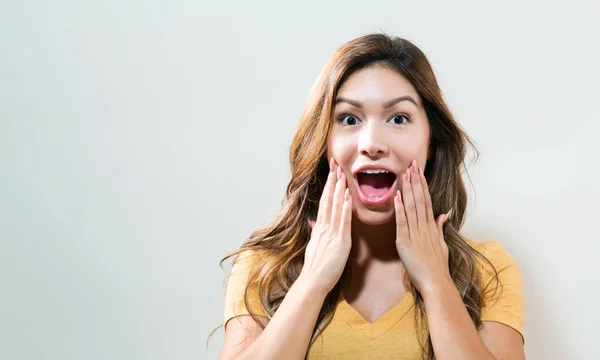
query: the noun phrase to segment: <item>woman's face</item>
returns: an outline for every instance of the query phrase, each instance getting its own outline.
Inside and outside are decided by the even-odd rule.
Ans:
[[[396,71],[382,66],[376,66],[360,70],[352,74],[342,85],[338,92],[333,113],[333,126],[328,140],[327,155],[329,160],[332,156],[348,178],[348,187],[353,200],[353,216],[365,224],[376,225],[393,221],[395,217],[393,200],[397,189],[401,189],[401,176],[414,159],[419,167],[424,168],[428,155],[430,131],[428,120],[419,95],[410,82]]]

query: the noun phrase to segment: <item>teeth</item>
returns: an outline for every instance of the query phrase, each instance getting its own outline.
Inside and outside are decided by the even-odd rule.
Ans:
[[[371,169],[367,170],[361,171],[361,173],[371,174],[388,173],[388,171],[384,170],[374,169]]]

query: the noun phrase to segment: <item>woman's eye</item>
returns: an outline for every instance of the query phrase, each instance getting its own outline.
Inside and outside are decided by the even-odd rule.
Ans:
[[[338,116],[338,119],[342,124],[347,125],[356,125],[359,121],[355,116],[346,114],[342,114]]]
[[[401,125],[407,123],[409,120],[408,116],[400,114],[396,114],[398,115],[394,115],[391,119],[392,122],[397,121],[396,123]]]

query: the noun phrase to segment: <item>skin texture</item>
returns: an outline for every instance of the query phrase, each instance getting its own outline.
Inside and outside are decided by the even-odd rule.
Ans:
[[[418,93],[410,82],[393,70],[379,66],[358,70],[339,88],[333,116],[334,125],[328,141],[328,158],[333,157],[346,176],[350,193],[354,199],[359,199],[354,174],[358,167],[367,164],[384,165],[393,171],[399,180],[402,174],[410,165],[413,159],[417,160],[418,166],[423,167],[427,159],[430,133],[429,124]],[[359,201],[354,201],[354,216],[362,223],[369,225],[380,225],[394,220],[394,203],[390,201],[381,206],[367,206]],[[417,104],[407,100],[401,101],[387,109],[382,106],[386,102],[405,95],[410,96]],[[353,105],[342,100],[349,100],[362,108]],[[397,188],[400,189],[401,183],[397,181]]]

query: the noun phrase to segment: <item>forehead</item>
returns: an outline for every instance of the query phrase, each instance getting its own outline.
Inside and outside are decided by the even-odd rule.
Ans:
[[[415,88],[403,75],[392,69],[379,65],[358,70],[350,75],[342,85],[338,91],[337,95],[341,97],[346,97],[362,101],[377,101],[384,102],[392,98],[404,95],[410,95],[420,103],[420,98]]]

